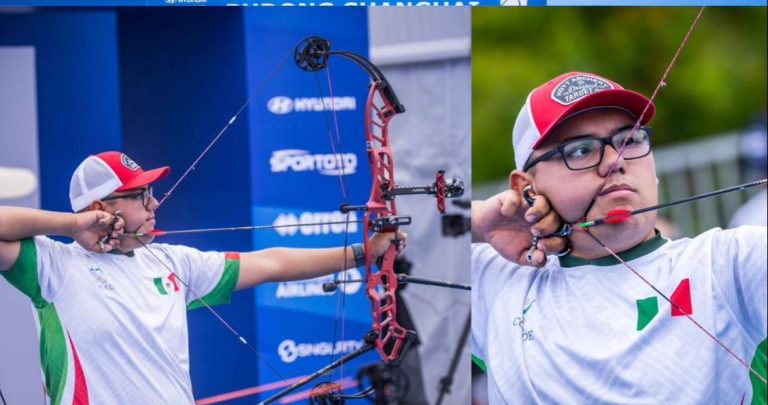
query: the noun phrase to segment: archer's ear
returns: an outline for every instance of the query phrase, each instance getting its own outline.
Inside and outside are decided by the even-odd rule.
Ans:
[[[518,192],[522,192],[525,187],[529,185],[535,184],[531,175],[525,172],[519,170],[515,170],[510,173],[509,182],[510,180],[510,189],[515,190]]]
[[[98,210],[101,211],[106,211],[105,209],[106,205],[103,201],[97,200],[92,202],[91,202],[88,207],[87,207],[83,210],[81,212]]]

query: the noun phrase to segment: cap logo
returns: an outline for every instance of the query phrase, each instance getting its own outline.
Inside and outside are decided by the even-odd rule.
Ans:
[[[584,97],[601,91],[614,89],[614,86],[606,81],[597,77],[585,75],[578,75],[569,77],[559,84],[553,91],[551,96],[553,100],[563,105],[569,105]]]
[[[139,167],[135,162],[126,155],[122,153],[121,158],[121,163],[127,168],[132,171],[136,171]]]

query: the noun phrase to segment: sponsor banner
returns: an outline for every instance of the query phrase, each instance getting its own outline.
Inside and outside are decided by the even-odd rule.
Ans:
[[[278,115],[282,115],[294,113],[320,112],[331,111],[341,111],[348,110],[353,111],[357,109],[357,102],[356,98],[352,96],[335,97],[290,97],[280,95],[270,98],[267,102],[267,109],[272,113]]]
[[[363,217],[356,212],[351,212],[348,214],[343,214],[339,211],[306,211],[302,212],[279,212],[271,223],[275,227],[274,232],[283,237],[290,236],[342,235],[347,234],[353,235],[357,233],[362,226],[355,221]]]
[[[265,337],[259,340],[260,355],[282,375],[287,378],[312,373],[336,360],[341,356],[351,353],[363,345],[363,336],[370,330],[370,320],[360,321],[346,319],[343,337],[341,327],[334,333],[333,326],[338,323],[333,316],[320,316],[316,314],[277,308],[269,308],[265,310],[258,308],[257,317],[269,316],[271,323],[261,323],[259,335]],[[379,354],[374,350],[347,363],[343,367],[344,377],[354,377],[360,367],[380,361]],[[261,370],[260,382],[265,383],[281,380],[269,370]],[[335,379],[339,378],[339,370],[337,369],[328,374]],[[319,382],[327,380],[327,377],[307,385],[307,390]],[[263,400],[277,390],[263,394],[259,399]]]
[[[364,346],[364,340],[345,340],[312,342],[297,342],[291,339],[285,339],[278,345],[277,352],[280,359],[283,363],[293,363],[298,359],[310,357],[333,356],[342,356],[353,352]]]
[[[346,221],[347,215],[336,211],[292,211],[282,207],[274,207],[254,206],[252,212],[254,223],[275,225],[282,227],[269,230],[258,230],[253,232],[254,248],[261,249],[276,246],[310,248],[343,246],[346,240],[348,245],[362,241],[362,224],[354,222],[363,217],[350,212],[348,224]],[[345,271],[309,280],[273,283],[260,287],[257,294],[257,299],[261,305],[273,306],[308,311],[313,311],[321,314],[332,313],[336,310],[336,301],[339,293],[344,293],[346,302],[353,308],[348,308],[346,316],[354,319],[367,320],[370,316],[369,310],[370,306],[361,283],[347,283],[335,293],[323,292],[323,284],[339,279],[360,280],[364,277],[364,268],[352,268]],[[300,226],[287,226],[299,224],[312,224]],[[343,267],[343,263],[339,263],[339,268]]]
[[[274,150],[269,160],[270,170],[273,173],[302,172],[315,172],[322,175],[335,176],[347,176],[355,174],[357,170],[358,159],[356,153],[311,153],[310,151],[299,149]]]

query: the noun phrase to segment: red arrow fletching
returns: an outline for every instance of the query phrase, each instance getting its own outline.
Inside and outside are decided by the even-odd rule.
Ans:
[[[609,212],[605,220],[606,223],[618,223],[628,219],[631,215],[631,211],[626,209],[617,209]]]
[[[149,234],[153,236],[162,236],[166,234],[166,231],[158,230],[159,229],[155,229],[149,232]]]

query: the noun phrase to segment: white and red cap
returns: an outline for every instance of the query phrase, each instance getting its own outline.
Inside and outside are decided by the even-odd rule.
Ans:
[[[94,201],[101,199],[116,191],[126,191],[144,186],[166,177],[171,172],[168,166],[145,171],[126,155],[120,152],[111,151],[89,156],[76,169],[71,179],[69,196],[73,211],[77,212],[85,208]]]
[[[513,143],[516,167],[521,170],[533,152],[559,124],[573,115],[596,108],[618,108],[626,111],[635,117],[639,117],[648,105],[648,109],[640,124],[645,125],[654,116],[655,107],[648,98],[641,94],[624,88],[611,80],[591,73],[571,72],[559,76],[533,90],[529,95],[517,118],[513,131]]]

